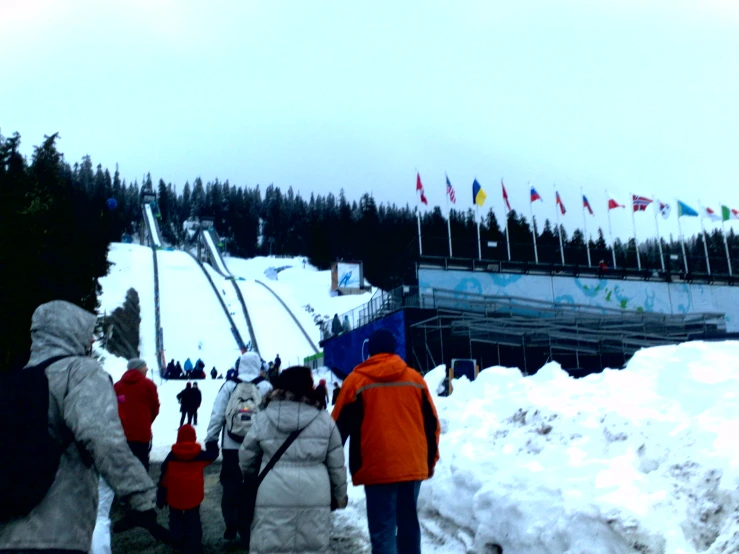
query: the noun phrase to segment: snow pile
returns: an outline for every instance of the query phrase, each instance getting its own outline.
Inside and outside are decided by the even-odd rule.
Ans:
[[[561,554],[682,553],[739,551],[738,468],[736,432],[739,421],[739,395],[735,384],[739,381],[739,342],[709,343],[696,342],[639,351],[623,371],[610,370],[578,380],[571,379],[557,364],[548,364],[532,377],[523,378],[517,370],[495,367],[482,371],[476,381],[456,380],[452,396],[436,399],[442,426],[441,459],[433,479],[422,488],[420,504],[427,518],[439,516],[475,536],[472,551],[485,552],[495,543],[511,554]],[[443,367],[426,375],[430,390],[435,391],[444,376]]]

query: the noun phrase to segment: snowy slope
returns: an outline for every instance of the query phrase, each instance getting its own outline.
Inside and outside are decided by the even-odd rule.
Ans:
[[[108,260],[111,264],[108,275],[99,280],[103,292],[99,297],[100,305],[99,312],[109,314],[117,308],[122,306],[128,289],[133,288],[138,292],[141,309],[140,340],[140,348],[141,354],[152,367],[156,367],[156,355],[154,303],[154,280],[152,250],[148,247],[132,244],[112,243],[108,255]]]
[[[241,353],[231,331],[229,322],[205,275],[195,261],[186,252],[176,251],[159,251],[160,304],[166,360],[175,359],[184,364],[185,359],[189,357],[193,363],[200,357],[206,365],[206,372],[213,366],[223,373],[231,367]]]
[[[315,324],[311,315],[306,310],[306,306],[311,306],[317,314],[333,317],[335,313],[342,314],[366,303],[371,299],[371,293],[332,297],[330,293],[331,279],[331,270],[319,271],[308,263],[303,266],[303,258],[284,258],[258,257],[247,260],[228,257],[225,262],[232,274],[250,280],[262,281],[275,291],[291,309],[316,344],[320,341],[320,330]],[[272,269],[285,267],[289,267],[276,273]]]

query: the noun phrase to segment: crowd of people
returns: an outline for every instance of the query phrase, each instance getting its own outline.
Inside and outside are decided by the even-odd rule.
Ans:
[[[115,495],[127,506],[126,514],[111,527],[115,533],[143,526],[156,540],[169,543],[185,554],[200,552],[202,539],[200,508],[205,496],[204,469],[222,454],[220,477],[225,541],[238,542],[250,553],[323,553],[329,551],[330,512],[347,507],[347,473],[343,445],[350,440],[349,468],[355,486],[365,486],[369,530],[373,554],[421,553],[421,538],[416,505],[422,480],[432,477],[438,457],[439,423],[431,396],[422,377],[396,354],[397,342],[390,331],[378,330],[369,337],[369,359],[355,368],[340,387],[336,382],[331,395],[332,412],[327,411],[329,392],[323,379],[315,386],[310,368],[294,366],[282,370],[280,357],[266,365],[256,352],[245,352],[220,388],[212,408],[203,449],[194,430],[202,397],[196,383],[188,383],[178,395],[182,414],[175,444],[163,462],[157,486],[148,475],[153,423],[161,408],[155,384],[146,377],[149,368],[143,359],[130,359],[126,373],[115,385],[89,351],[96,317],[69,302],[55,301],[39,306],[33,316],[31,359],[23,372],[42,367],[48,383],[48,429],[60,446],[57,468],[43,497],[25,513],[0,518],[0,552],[110,553],[110,510]],[[169,529],[157,524],[156,508],[169,510]],[[0,474],[1,490],[12,493],[14,484]],[[0,495],[0,514],[6,514],[10,495]]]
[[[206,379],[205,364],[202,359],[198,359],[194,365],[188,357],[182,366],[179,361],[170,360],[162,376],[165,379],[176,379],[195,380]],[[216,380],[218,373],[214,366],[210,371],[211,378]]]

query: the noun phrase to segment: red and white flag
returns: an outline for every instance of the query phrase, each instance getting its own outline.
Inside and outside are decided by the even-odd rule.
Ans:
[[[446,176],[446,193],[448,197],[452,204],[456,204],[456,198],[455,191],[449,180],[448,176]]]
[[[506,206],[507,212],[511,212],[511,205],[510,205],[506,189],[504,184],[503,179],[501,179],[502,193],[503,198]]]
[[[625,205],[620,204],[615,200],[611,198],[609,198],[608,205],[608,210],[614,209],[617,208],[625,208]]]
[[[424,205],[428,205],[428,202],[425,196],[425,193],[424,188],[421,181],[420,174],[421,173],[417,173],[417,180],[416,189],[417,193],[420,193],[420,200]]]
[[[632,195],[633,209],[634,212],[645,211],[649,205],[654,201],[644,196]]]
[[[566,210],[564,205],[558,192],[557,190],[556,193],[556,204],[559,208],[562,215],[566,214]]]

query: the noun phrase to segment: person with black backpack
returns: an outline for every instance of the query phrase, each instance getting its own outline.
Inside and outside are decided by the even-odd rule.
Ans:
[[[159,534],[155,511],[156,487],[128,446],[118,414],[116,397],[111,378],[90,355],[96,316],[66,301],[53,301],[37,307],[31,319],[31,355],[27,367],[0,373],[0,551],[17,551],[87,553],[90,547],[96,516],[99,474],[129,507],[128,519],[135,525],[144,527],[161,539],[168,540],[167,534]]]
[[[221,441],[221,450],[223,458],[220,477],[223,490],[221,509],[226,527],[223,539],[231,541],[235,540],[239,531],[241,502],[240,497],[243,484],[243,476],[239,467],[238,450],[251,425],[253,416],[261,409],[264,397],[273,389],[269,381],[260,376],[261,358],[256,352],[245,352],[238,361],[238,366],[230,378],[224,383],[215,399],[205,441],[206,450],[218,449],[219,437]]]

